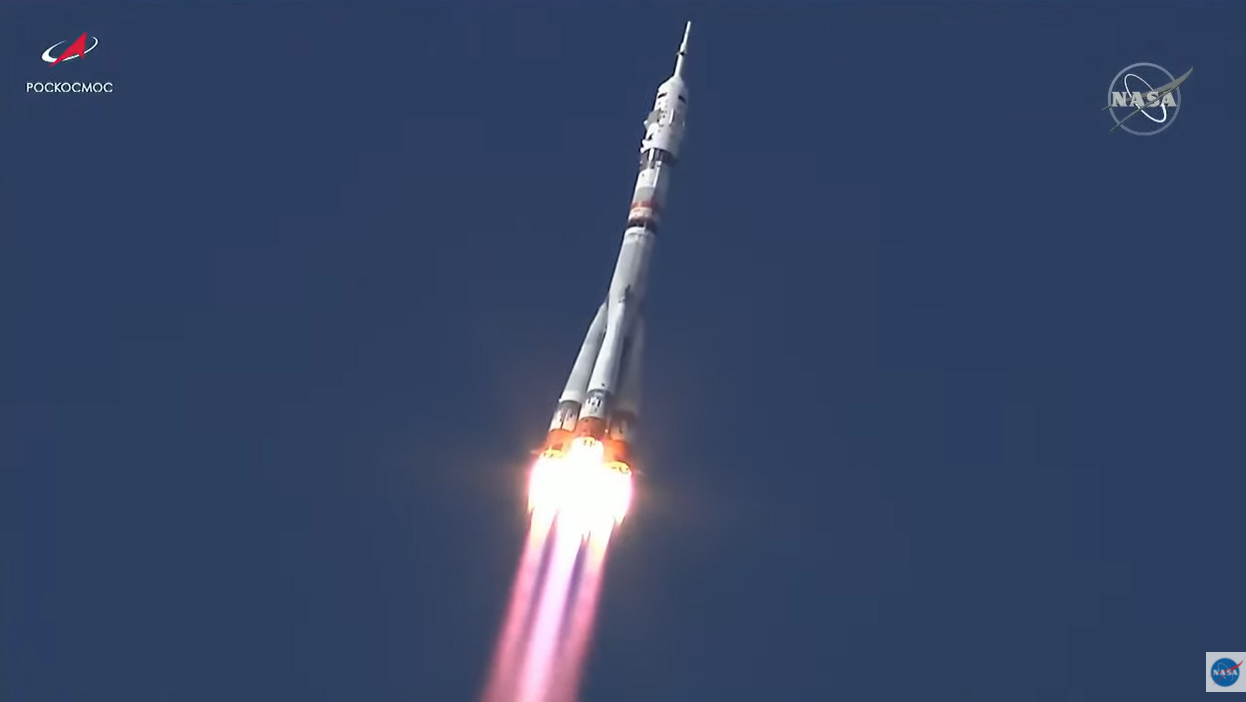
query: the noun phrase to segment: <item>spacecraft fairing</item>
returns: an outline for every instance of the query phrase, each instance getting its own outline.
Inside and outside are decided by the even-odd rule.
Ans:
[[[622,243],[607,295],[591,322],[556,409],[543,450],[564,452],[575,437],[587,437],[604,443],[606,461],[627,470],[638,411],[644,327],[644,306],[649,264],[665,202],[673,167],[677,161],[684,132],[688,93],[682,76],[691,24],[687,23],[672,76],[659,86],[653,108],[644,123],[645,131],[640,148],[640,164]]]

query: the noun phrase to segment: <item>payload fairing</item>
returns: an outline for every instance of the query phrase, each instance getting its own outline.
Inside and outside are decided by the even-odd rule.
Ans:
[[[687,23],[672,76],[659,86],[653,109],[644,123],[645,131],[640,148],[640,165],[623,239],[606,300],[602,303],[590,325],[556,409],[544,447],[545,452],[565,452],[573,440],[582,437],[604,443],[604,460],[620,469],[629,470],[631,445],[639,408],[641,363],[644,335],[644,308],[649,264],[672,172],[683,139],[688,91],[682,77],[691,23]]]

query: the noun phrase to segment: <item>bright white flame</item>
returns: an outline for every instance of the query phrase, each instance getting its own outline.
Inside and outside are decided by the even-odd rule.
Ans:
[[[624,517],[630,505],[633,490],[630,470],[622,464],[609,464],[604,461],[604,447],[600,442],[588,437],[574,439],[568,453],[547,452],[541,455],[534,466],[529,480],[529,508],[537,517],[546,518],[556,515],[561,526],[576,531],[585,537],[593,533],[609,533]]]
[[[566,453],[549,449],[536,460],[529,477],[529,508],[532,514],[532,525],[499,641],[482,702],[574,702],[590,642],[606,550],[613,528],[626,516],[632,496],[631,470],[623,463],[605,461],[605,449],[599,441],[586,437],[574,440]]]

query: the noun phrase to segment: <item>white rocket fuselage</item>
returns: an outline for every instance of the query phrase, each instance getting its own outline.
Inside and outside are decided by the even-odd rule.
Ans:
[[[659,87],[654,106],[644,124],[645,132],[640,149],[640,165],[621,248],[606,299],[601,305],[588,330],[551,423],[546,449],[562,450],[574,436],[589,436],[605,443],[608,460],[627,463],[639,407],[641,360],[643,341],[643,319],[648,270],[674,164],[677,160],[684,131],[688,95],[682,76],[691,22],[687,24],[673,75]]]

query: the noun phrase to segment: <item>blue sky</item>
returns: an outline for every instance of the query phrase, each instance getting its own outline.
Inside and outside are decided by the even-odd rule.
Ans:
[[[1241,418],[1241,178],[1245,7],[1196,3],[999,3],[957,4],[385,4],[29,3],[0,7],[0,315],[6,322],[0,405],[0,691],[11,700],[476,699],[524,533],[522,474],[606,285],[622,232],[644,118],[691,18],[689,129],[655,258],[649,298],[640,498],[612,551],[584,700],[1084,700],[1174,698],[1198,687],[1200,651],[1241,649]],[[1113,74],[1139,60],[1192,74],[1178,123],[1157,138],[1112,134],[1101,102]],[[112,80],[109,95],[33,95],[23,85],[55,72],[59,80]],[[101,38],[89,58],[50,68],[38,59],[45,47],[86,31]]]

